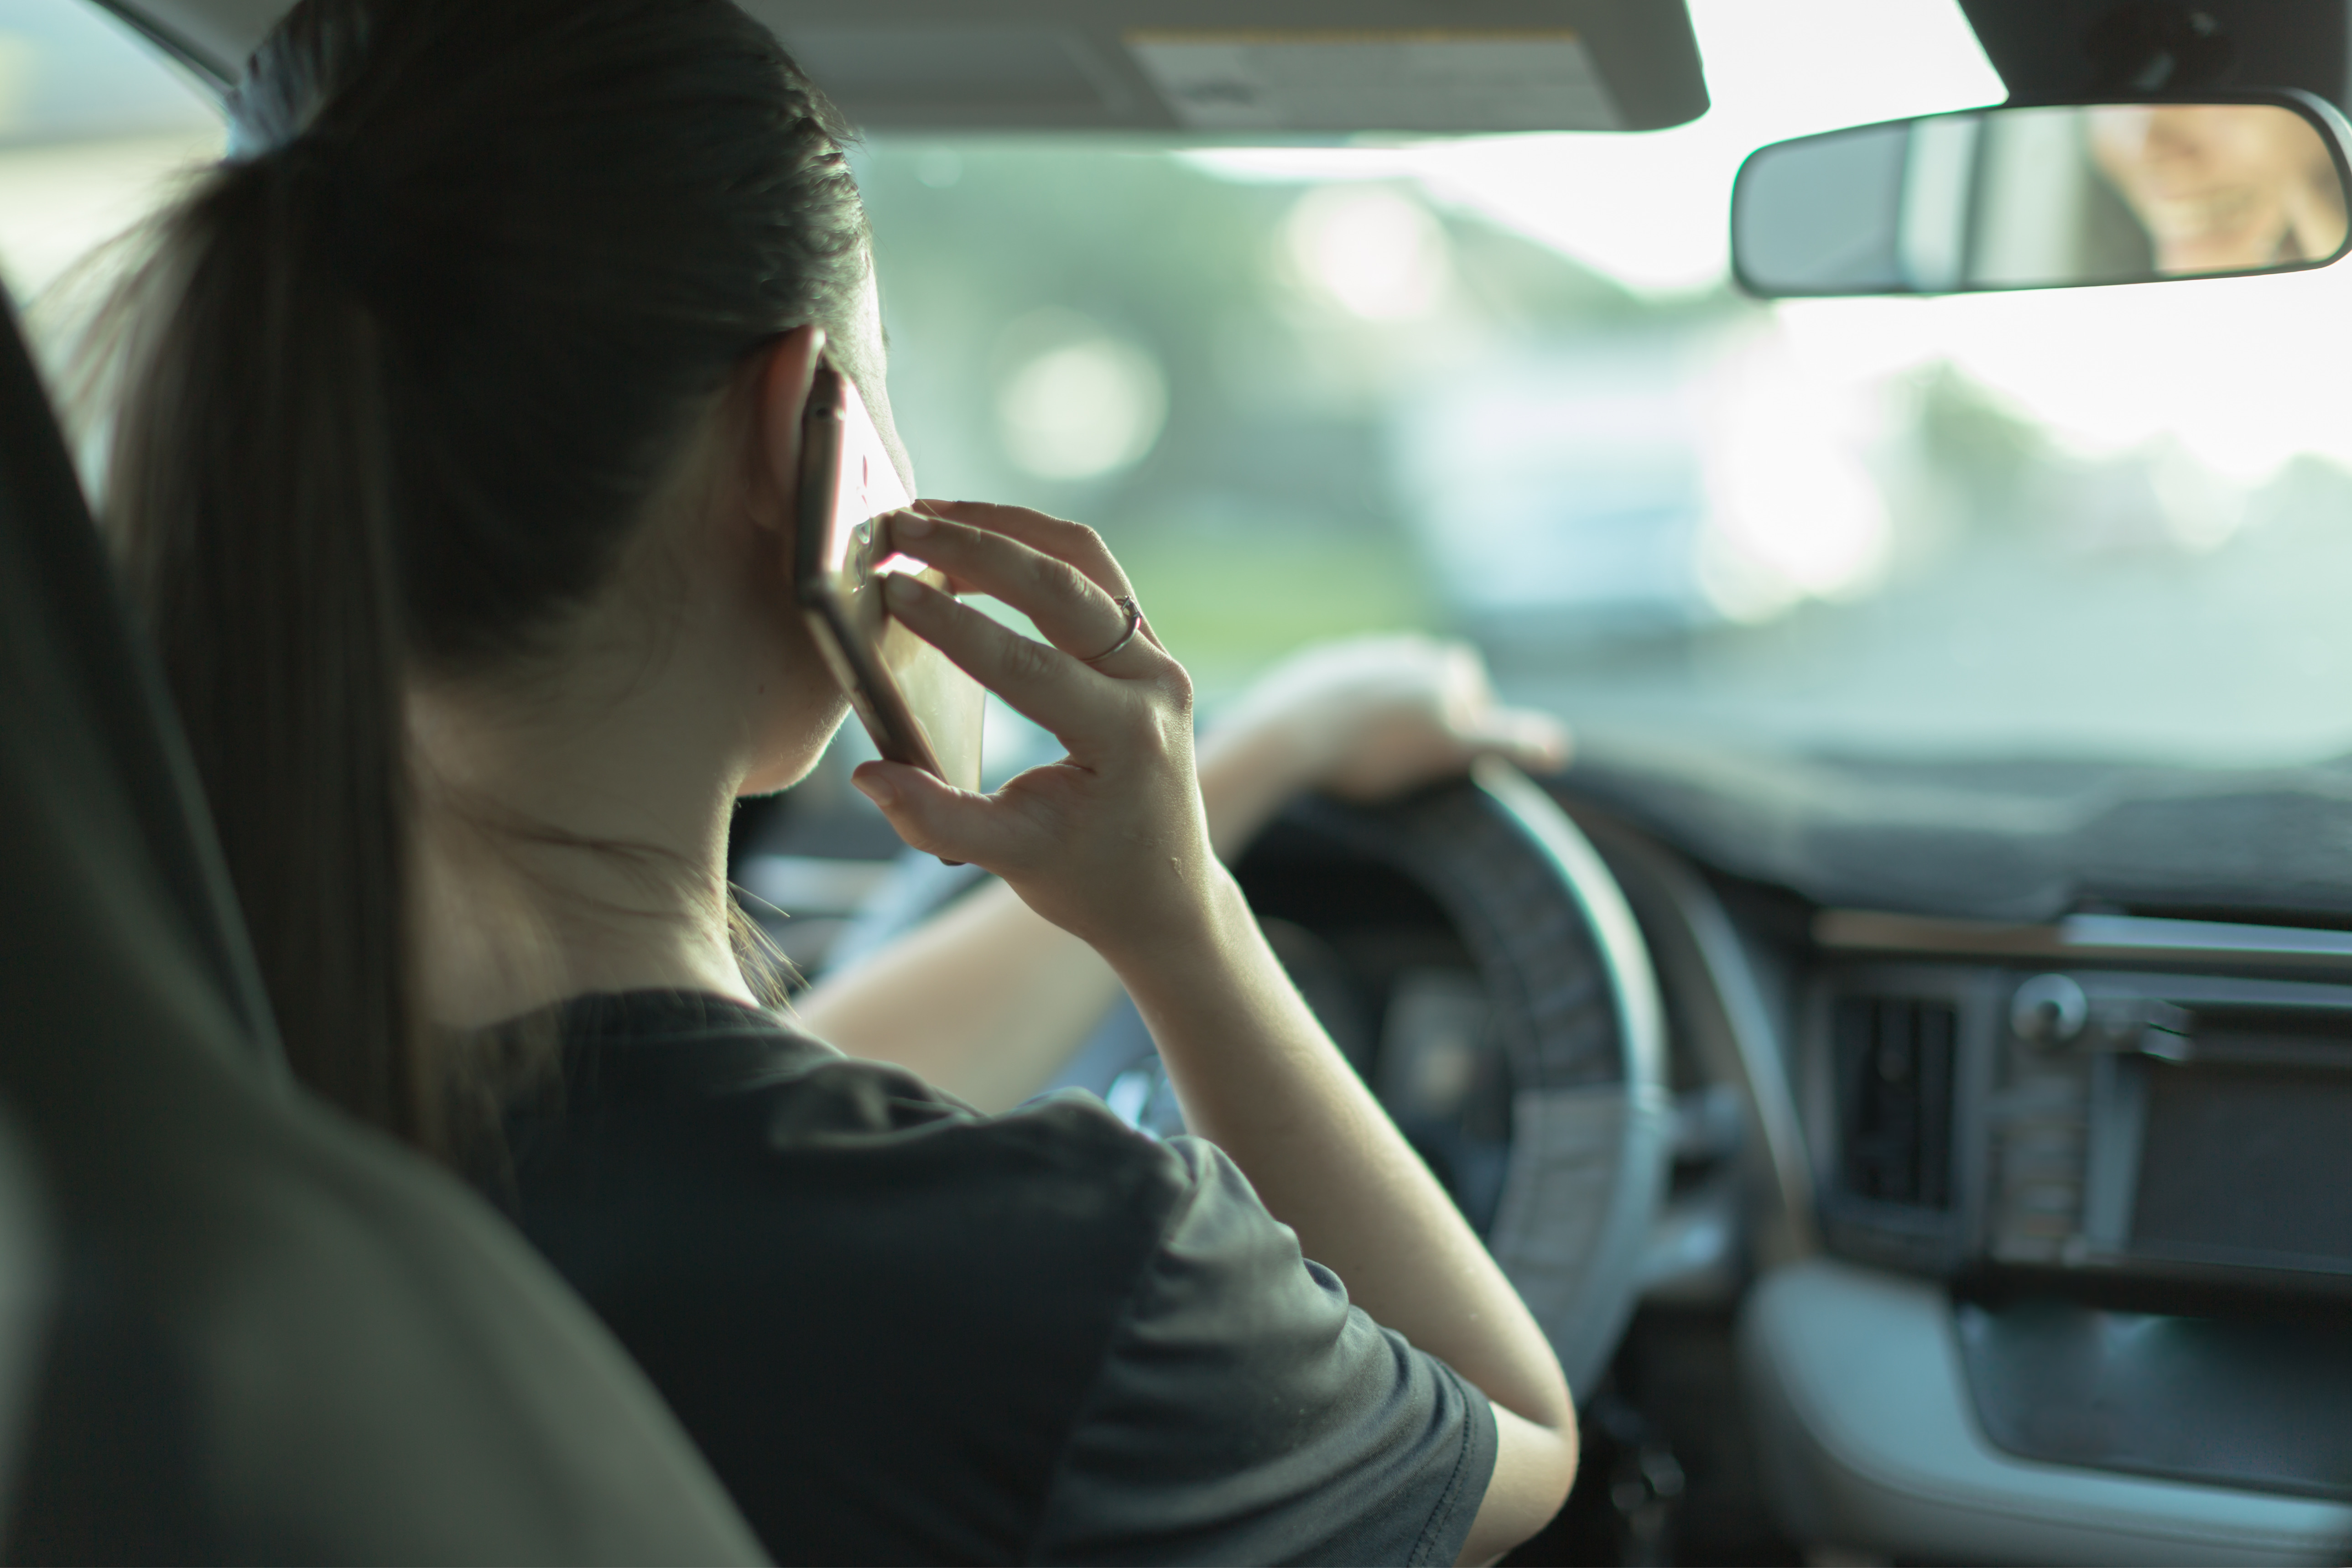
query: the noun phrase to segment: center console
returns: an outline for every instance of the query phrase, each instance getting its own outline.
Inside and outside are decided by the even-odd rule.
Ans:
[[[2019,928],[1832,910],[1817,916],[1791,1062],[1826,1254],[1770,1270],[1742,1309],[1740,1359],[1771,1490],[1793,1536],[1903,1555],[2043,1562],[2329,1562],[2352,1542],[2352,936],[2123,918]]]
[[[1985,1264],[2352,1297],[2352,984],[2107,970],[1862,962],[1836,963],[1817,977],[1801,1077],[1829,1243],[1855,1259],[1948,1277]]]
[[[1801,1028],[1798,1078],[1826,1247],[1833,1258],[1937,1282],[1974,1430],[2000,1451],[2024,1460],[2352,1502],[2352,982],[2184,970],[2040,953],[1929,956],[1832,952],[1814,972]]]

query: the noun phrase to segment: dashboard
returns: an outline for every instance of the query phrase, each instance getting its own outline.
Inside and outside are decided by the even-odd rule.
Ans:
[[[1634,1303],[1575,1380],[1587,1422],[1587,1486],[1519,1562],[1774,1560],[1820,1547],[1901,1561],[2336,1563],[2352,1543],[2352,931],[2324,925],[2079,913],[2040,919],[1986,918],[2010,893],[1979,875],[1967,916],[1914,914],[1825,899],[1804,879],[1722,870],[1737,822],[1695,805],[1696,788],[1640,790],[1647,820],[1604,762],[1550,785],[1621,890],[1656,982],[1668,1106],[1664,1180],[1634,1265]],[[1462,856],[1458,823],[1439,834],[1454,868],[1352,847],[1328,810],[1297,810],[1237,868],[1293,979],[1492,1246],[1532,1254],[1603,1207],[1523,1191],[1525,1063],[1555,1047],[1564,1106],[1594,1072],[1590,1001],[1561,990],[1552,1047],[1511,1039],[1509,989],[1574,970],[1557,913],[1528,904],[1507,854]],[[755,855],[738,868],[744,884],[803,912],[798,941],[916,917],[971,879],[919,860],[856,862]],[[1150,1131],[1180,1131],[1181,1120],[1139,1020],[1122,1008],[1073,1061],[1069,1078]],[[1838,852],[1815,832],[1808,853],[1865,889],[1902,874]]]
[[[2065,1562],[2335,1562],[2352,1545],[2352,934],[2331,929],[2090,913],[2041,922],[1948,919],[1820,905],[1787,889],[1709,873],[1654,833],[1572,792],[1570,805],[1625,885],[1658,960],[1685,1079],[1702,1073],[1737,1087],[1748,1107],[1753,1266],[1735,1310],[1739,1409],[1762,1497],[1790,1540],[1900,1558]]]

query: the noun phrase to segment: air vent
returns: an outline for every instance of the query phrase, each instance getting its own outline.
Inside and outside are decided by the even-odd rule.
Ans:
[[[1957,1011],[1950,1003],[1891,997],[1844,997],[1834,1005],[1833,1037],[1842,1155],[1841,1184],[1852,1195],[1939,1212],[1950,1208],[1952,1092]]]

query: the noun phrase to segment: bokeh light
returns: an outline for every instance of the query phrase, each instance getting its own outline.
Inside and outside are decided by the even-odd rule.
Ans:
[[[1443,303],[1452,274],[1445,234],[1423,204],[1410,195],[1388,187],[1339,184],[1312,189],[1297,201],[1282,231],[1286,258],[1295,273],[1339,306],[1367,321],[1406,321],[1429,315]]]
[[[1160,436],[1167,416],[1167,381],[1157,360],[1147,348],[1072,311],[1045,310],[1024,317],[1007,330],[1003,353],[1009,365],[997,394],[996,408],[1003,449],[1020,469],[1042,479],[1065,481],[1092,480],[1128,468],[1148,454]]]

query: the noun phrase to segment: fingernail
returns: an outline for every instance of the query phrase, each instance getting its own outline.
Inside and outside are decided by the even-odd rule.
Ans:
[[[922,538],[933,531],[935,521],[919,511],[904,510],[893,514],[891,531],[894,538],[902,539]]]
[[[904,608],[913,606],[920,597],[919,586],[911,577],[902,573],[891,573],[885,577],[884,591],[888,603],[894,607]]]
[[[877,806],[887,807],[897,801],[897,791],[882,777],[853,774],[851,782],[856,788]]]

